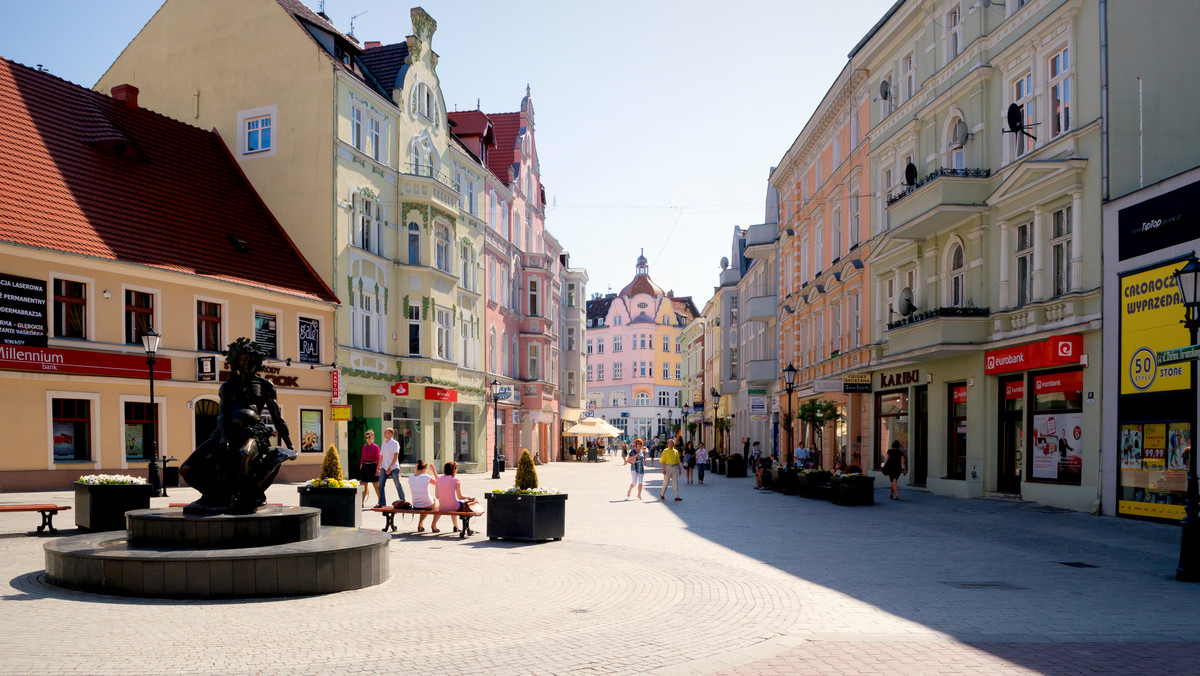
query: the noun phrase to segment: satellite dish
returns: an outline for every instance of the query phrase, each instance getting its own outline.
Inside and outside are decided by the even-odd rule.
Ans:
[[[1006,115],[1008,127],[1008,132],[1016,134],[1025,134],[1036,141],[1036,138],[1025,129],[1024,118],[1021,108],[1014,102],[1008,107]]]
[[[904,176],[906,185],[913,186],[916,184],[917,176],[917,169],[913,163],[909,162],[906,166]]]
[[[879,94],[880,98],[886,101],[889,97],[890,93],[890,82],[887,80],[881,80],[879,87]]]
[[[720,267],[723,271],[729,267],[729,259],[726,257],[722,257],[720,261]]]
[[[899,312],[901,315],[906,317],[912,314],[917,309],[913,303],[913,293],[910,287],[906,287],[899,293]]]
[[[956,123],[953,130],[951,145],[956,148],[964,145],[968,135],[967,127],[964,121],[960,119]]]

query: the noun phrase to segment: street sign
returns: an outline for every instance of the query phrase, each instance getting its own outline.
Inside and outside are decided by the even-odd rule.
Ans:
[[[1200,345],[1192,345],[1158,352],[1156,356],[1158,365],[1164,365],[1197,360],[1200,356]]]

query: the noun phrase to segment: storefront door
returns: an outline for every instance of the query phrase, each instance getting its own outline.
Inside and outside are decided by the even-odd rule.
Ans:
[[[996,492],[1019,494],[1021,483],[1021,466],[1025,444],[1024,375],[1001,379],[999,384],[1001,401],[999,427],[1000,436],[996,471],[997,477]]]
[[[928,387],[923,385],[914,388],[915,404],[915,433],[914,446],[912,450],[909,478],[912,485],[921,486],[926,485],[928,469]]]

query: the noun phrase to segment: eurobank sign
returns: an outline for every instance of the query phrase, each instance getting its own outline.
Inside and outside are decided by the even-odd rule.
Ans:
[[[1046,341],[985,352],[985,373],[991,375],[1079,363],[1082,356],[1082,336],[1053,336]]]

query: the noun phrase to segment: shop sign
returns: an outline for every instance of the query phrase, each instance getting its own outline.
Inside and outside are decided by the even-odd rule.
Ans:
[[[277,387],[282,388],[300,388],[299,376],[287,376],[281,375],[279,367],[263,367],[261,374],[262,377],[271,382]],[[219,380],[222,382],[228,381],[230,372],[227,370],[222,370],[219,375]]]
[[[520,423],[520,409],[516,409],[512,411],[512,422],[515,426]]]
[[[390,390],[393,395],[400,396],[408,396],[409,392],[409,384],[402,382],[392,383]]]
[[[351,418],[351,405],[347,404],[335,404],[331,406],[331,420],[336,421],[349,421]]]
[[[763,421],[768,419],[767,412],[767,401],[765,388],[748,388],[749,412],[751,420],[758,421]]]
[[[299,363],[315,364],[320,363],[319,352],[319,320],[299,316],[298,321],[299,351]]]
[[[1189,389],[1192,364],[1184,363],[1165,366],[1158,363],[1158,353],[1190,344],[1189,334],[1180,321],[1183,315],[1182,296],[1178,291],[1173,273],[1187,262],[1180,260],[1165,265],[1121,277],[1120,316],[1120,356],[1119,369],[1121,381],[1120,394],[1133,394],[1185,390]]]
[[[1023,399],[1025,394],[1025,383],[1022,381],[1014,381],[1005,384],[1005,399]]]
[[[336,401],[340,398],[342,393],[341,388],[340,370],[336,368],[331,371],[331,398]]]
[[[196,360],[197,364],[196,377],[197,382],[216,382],[217,378],[217,367],[215,354],[197,357]]]
[[[426,386],[425,391],[424,399],[429,400],[451,402],[457,402],[457,391],[448,389]]]
[[[869,393],[872,391],[871,382],[871,374],[865,373],[863,374],[847,374],[843,376],[842,392],[847,393]]]
[[[0,346],[0,370],[9,370],[64,374],[122,377],[146,379],[149,374],[145,354],[133,355],[50,348],[5,346]],[[171,376],[171,362],[169,358],[157,357],[155,366],[154,377],[159,380],[169,380]]]
[[[826,393],[843,392],[843,383],[836,379],[818,379],[813,381],[813,391],[817,393]]]
[[[884,373],[880,373],[880,389],[886,389],[900,387],[920,383],[920,374],[919,369],[913,369],[911,370],[888,374]]]
[[[513,387],[510,385],[501,385],[498,390],[494,395],[494,401],[504,401],[512,397],[513,393]]]
[[[1074,393],[1082,391],[1082,371],[1073,371],[1069,372],[1049,375],[1039,375],[1034,378],[1034,395],[1053,393]]]
[[[254,340],[268,358],[277,358],[277,320],[274,314],[255,311],[254,318]]]
[[[1045,341],[1014,347],[985,352],[985,373],[991,375],[1079,363],[1082,355],[1082,337],[1077,335],[1071,336],[1054,336]]]
[[[47,343],[47,283],[42,280],[9,275],[0,273],[0,344],[12,346],[45,347]]]
[[[1123,261],[1136,256],[1159,250],[1194,239],[1200,219],[1197,206],[1200,202],[1200,182],[1196,182],[1120,210],[1118,214],[1118,234],[1119,260]]]
[[[967,401],[967,386],[956,386],[952,388],[952,403],[957,404],[965,404]]]
[[[1200,356],[1200,344],[1158,352],[1156,356],[1159,365],[1164,365],[1197,360]]]

